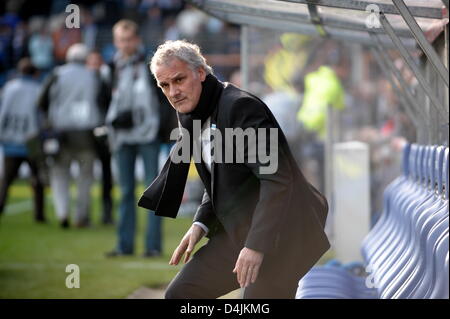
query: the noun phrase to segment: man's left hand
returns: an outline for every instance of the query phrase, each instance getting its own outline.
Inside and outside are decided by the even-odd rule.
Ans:
[[[237,260],[233,273],[237,273],[237,279],[239,283],[241,288],[244,288],[256,281],[259,271],[261,265],[263,260],[264,254],[260,252],[244,247],[241,251]]]

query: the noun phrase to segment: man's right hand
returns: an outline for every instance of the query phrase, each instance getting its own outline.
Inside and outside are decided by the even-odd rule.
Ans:
[[[169,263],[171,265],[177,265],[185,252],[186,252],[184,263],[187,263],[193,250],[195,246],[201,239],[205,235],[205,231],[199,226],[193,224],[184,236],[177,248],[175,250]]]

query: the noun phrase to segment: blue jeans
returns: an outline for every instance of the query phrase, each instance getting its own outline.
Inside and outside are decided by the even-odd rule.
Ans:
[[[118,237],[118,252],[131,255],[134,251],[134,243],[136,227],[136,216],[135,177],[135,164],[137,155],[141,156],[143,161],[145,173],[145,181],[146,187],[153,181],[157,174],[158,170],[158,165],[159,141],[155,141],[151,143],[144,144],[122,145],[115,154],[118,168],[119,182],[121,192],[121,196],[119,212]],[[145,248],[147,252],[154,251],[162,252],[161,233],[161,217],[155,215],[153,211],[149,211],[145,240]]]

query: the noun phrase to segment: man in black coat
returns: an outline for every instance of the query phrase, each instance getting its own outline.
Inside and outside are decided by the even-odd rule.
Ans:
[[[221,82],[216,79],[197,46],[185,41],[169,41],[159,47],[151,61],[151,70],[163,92],[177,112],[180,128],[178,140],[160,174],[146,190],[139,201],[139,206],[154,210],[157,215],[176,218],[181,201],[192,156],[205,187],[203,199],[195,215],[193,224],[187,232],[174,252],[169,264],[176,265],[185,253],[185,265],[177,276],[171,282],[166,292],[166,298],[216,298],[240,287],[245,287],[244,298],[294,298],[299,280],[319,259],[330,248],[324,229],[328,208],[326,199],[304,177],[291,154],[286,139],[274,117],[264,103],[256,97],[230,84]],[[208,243],[199,249],[190,261],[190,255],[198,241],[205,235],[209,238]]]

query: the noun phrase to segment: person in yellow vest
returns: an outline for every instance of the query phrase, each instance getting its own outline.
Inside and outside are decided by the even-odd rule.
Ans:
[[[304,81],[305,90],[302,105],[297,114],[297,118],[304,126],[307,130],[316,132],[322,141],[326,135],[326,122],[327,106],[329,105],[337,110],[341,110],[345,108],[345,104],[344,100],[345,96],[345,92],[338,77],[333,69],[327,66],[320,66],[317,70],[306,75]]]
[[[343,110],[345,107],[345,92],[340,80],[335,71],[330,66],[322,65],[316,70],[307,74],[304,79],[304,92],[302,105],[297,113],[297,120],[301,122],[304,129],[312,133],[312,139],[307,138],[310,142],[303,147],[303,158],[315,158],[318,163],[317,174],[319,190],[324,191],[324,143],[326,136],[326,126],[327,109],[328,105],[337,110]]]
[[[267,85],[274,91],[287,92],[291,94],[296,94],[297,91],[292,82],[299,70],[304,69],[308,56],[308,47],[310,43],[310,38],[304,35],[293,33],[284,33],[279,37],[280,44],[266,57],[264,64],[264,79]]]

